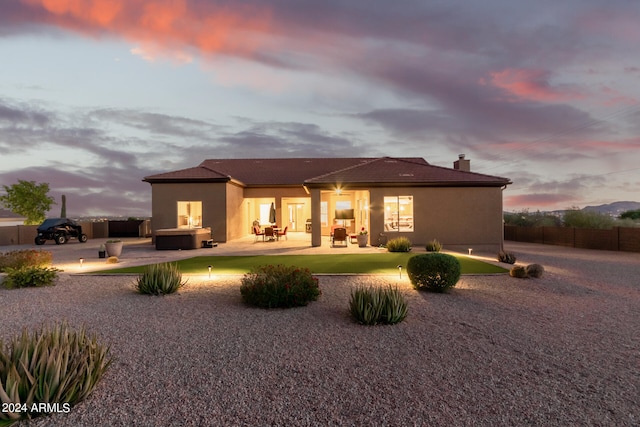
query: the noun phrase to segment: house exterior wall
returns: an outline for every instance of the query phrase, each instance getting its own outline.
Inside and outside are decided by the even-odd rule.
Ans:
[[[497,252],[502,248],[503,235],[502,189],[498,187],[382,187],[370,189],[370,224],[371,232],[370,243],[375,246],[378,242],[378,237],[382,232],[389,239],[401,236],[409,238],[415,246],[422,246],[434,238],[439,240],[446,249],[466,252],[468,248],[472,248],[477,252]],[[384,196],[413,196],[414,210],[414,232],[385,231],[384,226]]]
[[[227,183],[154,183],[152,187],[152,218],[151,223],[154,236],[156,230],[160,229],[177,227],[177,201],[202,201],[202,226],[211,228],[214,240],[227,241]]]
[[[247,229],[246,224],[247,222],[245,209],[243,209],[244,203],[243,188],[232,183],[228,183],[226,186],[226,240],[236,239],[245,236],[247,233]],[[212,228],[212,234],[214,234],[214,239],[221,241],[222,237],[215,233]],[[205,208],[203,205],[203,211]]]

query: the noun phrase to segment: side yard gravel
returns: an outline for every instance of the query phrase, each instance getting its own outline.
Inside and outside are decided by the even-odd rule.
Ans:
[[[133,292],[134,277],[62,275],[55,288],[0,290],[0,339],[20,333],[22,327],[35,328],[44,322],[65,319],[73,326],[84,325],[110,347],[115,361],[92,395],[68,414],[56,414],[26,423],[35,426],[145,426],[160,425],[183,426],[220,425],[238,426],[377,425],[485,426],[506,425],[640,425],[640,254],[579,250],[539,245],[507,243],[523,264],[539,262],[548,270],[541,279],[514,279],[505,275],[465,276],[448,295],[414,292],[406,278],[371,276],[320,276],[321,298],[306,307],[284,310],[264,310],[247,307],[240,301],[240,276],[190,277],[188,285],[177,295],[162,297],[141,296]],[[352,322],[347,311],[350,289],[358,284],[398,284],[410,304],[408,318],[398,325],[367,327]]]

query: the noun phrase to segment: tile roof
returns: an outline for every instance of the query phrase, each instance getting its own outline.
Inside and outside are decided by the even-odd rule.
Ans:
[[[261,186],[299,186],[303,184],[311,186],[323,186],[338,182],[343,183],[372,185],[376,183],[394,185],[402,184],[413,185],[479,185],[500,186],[512,183],[508,179],[431,165],[422,158],[401,158],[382,157],[378,158],[294,158],[272,159],[209,159],[204,161],[197,167],[145,177],[144,181],[152,183],[169,182],[222,182],[233,180],[250,187]]]
[[[434,185],[483,186],[500,186],[510,184],[510,180],[505,178],[432,165],[425,162],[417,162],[412,159],[404,159],[385,157],[375,159],[363,164],[330,173],[325,175],[312,178],[305,181],[306,185],[339,183],[362,184],[373,184]]]

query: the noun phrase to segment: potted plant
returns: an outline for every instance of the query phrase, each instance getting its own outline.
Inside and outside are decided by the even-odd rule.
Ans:
[[[114,256],[116,257],[120,257],[123,247],[123,242],[120,240],[107,240],[105,244],[105,248],[108,256],[110,257]]]
[[[364,226],[362,227],[357,237],[357,239],[359,247],[365,247],[367,246],[368,238],[368,233]]]

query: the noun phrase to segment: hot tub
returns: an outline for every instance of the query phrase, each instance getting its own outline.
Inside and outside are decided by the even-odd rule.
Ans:
[[[181,250],[196,249],[201,247],[203,241],[207,241],[211,240],[211,229],[207,227],[205,228],[191,228],[193,229],[183,228],[159,229],[155,231],[155,240],[156,250]]]

